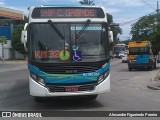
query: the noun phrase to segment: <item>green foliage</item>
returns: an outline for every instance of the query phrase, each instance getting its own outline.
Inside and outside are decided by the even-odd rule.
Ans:
[[[0,43],[2,43],[7,44],[7,40],[6,36],[0,36]]]
[[[114,23],[113,22],[113,16],[111,14],[107,13],[107,18],[108,24]]]
[[[152,36],[156,31],[157,33],[157,27],[156,22],[157,18],[155,13],[154,15],[145,16],[140,19],[134,24],[133,23],[131,31],[132,37],[132,39],[135,40],[141,40],[145,39],[149,37],[153,37]]]
[[[132,40],[137,41],[149,40],[152,44],[154,48],[158,48],[156,47],[160,46],[160,32],[159,34],[160,28],[160,23],[158,17],[159,19],[159,14],[157,17],[157,14],[155,14],[151,15],[145,16],[140,19],[135,23],[132,25],[131,32],[132,36]]]
[[[118,43],[119,40],[118,35],[118,34],[122,34],[122,29],[118,26],[119,27],[115,26],[112,26],[110,27],[113,32],[114,44]],[[113,16],[112,15],[107,13],[107,18],[108,24],[114,23],[113,22]]]
[[[82,5],[95,5],[94,2],[94,0],[83,0],[78,2]]]
[[[111,29],[113,32],[113,37],[115,42],[118,43],[118,42],[119,41],[118,34],[122,34],[122,29],[119,27],[113,27],[115,26],[111,27]]]
[[[21,33],[23,29],[24,25],[20,24],[16,27],[18,28],[15,28],[12,32],[12,45],[15,50],[21,52],[19,53],[25,54],[25,52],[23,44],[21,42]]]
[[[130,41],[129,39],[127,40],[122,41],[122,43],[126,44],[127,46]]]

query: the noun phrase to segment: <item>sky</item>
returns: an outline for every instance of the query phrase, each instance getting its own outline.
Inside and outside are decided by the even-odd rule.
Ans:
[[[130,33],[132,24],[136,22],[136,19],[148,14],[155,12],[156,14],[157,5],[157,1],[159,1],[159,5],[160,4],[160,0],[93,0],[96,5],[105,7],[108,13],[112,15],[114,23],[119,23],[120,27],[122,28],[123,32],[119,37],[121,41],[122,41],[132,37]],[[62,4],[70,4],[79,5],[79,1],[82,1],[80,0],[0,0],[0,6],[22,11],[26,14],[24,15],[28,15],[28,9],[26,8],[33,6],[47,5]]]

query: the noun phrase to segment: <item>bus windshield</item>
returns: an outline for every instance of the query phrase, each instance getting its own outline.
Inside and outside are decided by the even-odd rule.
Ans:
[[[39,23],[37,24],[31,24],[29,27],[29,45],[29,54],[30,60],[34,61],[43,62],[43,61],[48,62],[60,63],[67,62],[92,62],[106,60],[107,58],[107,43],[106,34],[107,30],[104,29],[106,28],[105,24],[95,24],[91,23],[87,25],[87,26],[77,39],[76,37],[78,33],[81,32],[84,27],[85,23],[79,23],[75,24],[69,23],[65,24],[61,23],[54,23],[56,30],[48,23]]]
[[[132,48],[129,48],[129,54],[133,55],[140,54],[149,54],[149,48],[147,47],[136,47]]]

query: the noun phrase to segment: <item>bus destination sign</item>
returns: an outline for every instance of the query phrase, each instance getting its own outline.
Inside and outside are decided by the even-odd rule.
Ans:
[[[39,18],[104,18],[105,16],[103,10],[100,8],[89,8],[81,7],[77,8],[71,7],[42,7],[40,8],[36,8],[34,9],[32,14],[32,18],[38,19]]]

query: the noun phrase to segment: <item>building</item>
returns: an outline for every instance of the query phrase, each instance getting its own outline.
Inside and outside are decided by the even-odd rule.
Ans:
[[[7,40],[7,44],[4,44],[4,59],[8,59],[21,58],[22,56],[13,50],[12,46],[11,45],[11,34],[13,27],[13,25],[9,25],[11,26],[0,26],[0,36],[6,36]],[[13,20],[24,20],[24,16],[23,12],[16,10],[11,9],[2,7],[0,7],[0,21]],[[2,59],[3,58],[2,53],[2,45],[0,42],[0,59]]]

